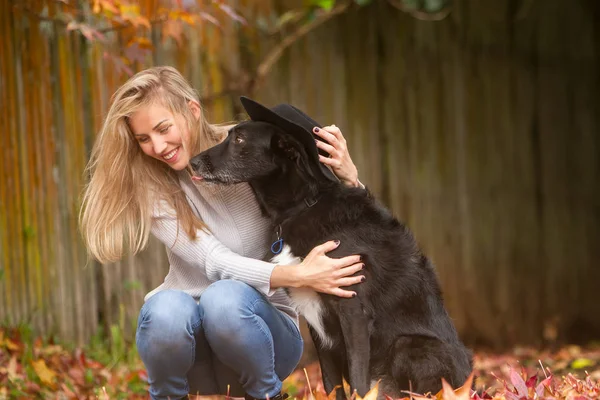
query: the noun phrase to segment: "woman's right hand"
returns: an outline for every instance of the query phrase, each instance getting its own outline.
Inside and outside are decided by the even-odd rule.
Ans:
[[[364,281],[364,275],[351,276],[364,268],[360,255],[353,255],[338,259],[329,257],[325,254],[334,250],[339,246],[339,241],[330,241],[314,248],[296,268],[296,282],[298,286],[309,287],[318,292],[334,295],[341,297],[348,298],[354,297],[357,294],[353,291],[342,289],[342,287],[348,286],[360,283]]]

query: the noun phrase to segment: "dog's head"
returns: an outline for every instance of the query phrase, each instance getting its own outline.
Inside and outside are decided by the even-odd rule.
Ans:
[[[315,166],[311,166],[305,150],[300,142],[277,126],[266,122],[246,121],[231,128],[227,137],[223,142],[199,154],[191,159],[190,163],[197,177],[205,181],[227,184],[246,182],[256,179],[266,177],[278,172],[285,172],[293,167],[307,176],[315,178],[314,170]]]

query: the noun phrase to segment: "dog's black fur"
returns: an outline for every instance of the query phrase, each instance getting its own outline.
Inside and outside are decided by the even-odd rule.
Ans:
[[[440,288],[433,265],[420,250],[411,232],[364,189],[347,187],[326,178],[318,171],[319,165],[311,165],[305,149],[294,138],[275,126],[267,123],[249,121],[239,124],[232,129],[224,142],[194,157],[191,163],[198,176],[207,181],[225,183],[250,182],[263,210],[282,231],[282,238],[296,256],[304,257],[316,246],[331,240],[341,240],[340,246],[328,255],[336,257],[360,254],[364,261],[366,282],[349,287],[359,295],[350,299],[320,294],[325,309],[324,326],[334,343],[332,348],[325,348],[313,328],[311,332],[319,356],[325,389],[329,392],[342,383],[342,375],[361,396],[365,395],[373,380],[381,380],[380,392],[396,397],[403,391],[411,390],[417,393],[435,393],[441,389],[441,379],[445,378],[454,387],[462,386],[472,369],[471,352],[463,345],[444,307]],[[345,396],[338,389],[338,399]]]

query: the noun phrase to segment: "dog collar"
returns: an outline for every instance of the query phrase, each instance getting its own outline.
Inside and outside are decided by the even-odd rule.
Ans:
[[[276,230],[276,234],[277,240],[272,243],[271,248],[271,252],[275,255],[280,254],[283,248],[284,241],[282,237],[282,225],[285,221],[285,219],[282,223],[278,224]],[[306,208],[310,208],[316,204],[319,200],[320,196],[316,196],[312,198],[305,198],[304,201]]]

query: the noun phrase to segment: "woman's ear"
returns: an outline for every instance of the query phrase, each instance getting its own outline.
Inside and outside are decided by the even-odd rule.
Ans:
[[[199,120],[201,116],[201,108],[199,103],[194,100],[190,100],[188,103],[190,110],[196,119],[197,120]]]

